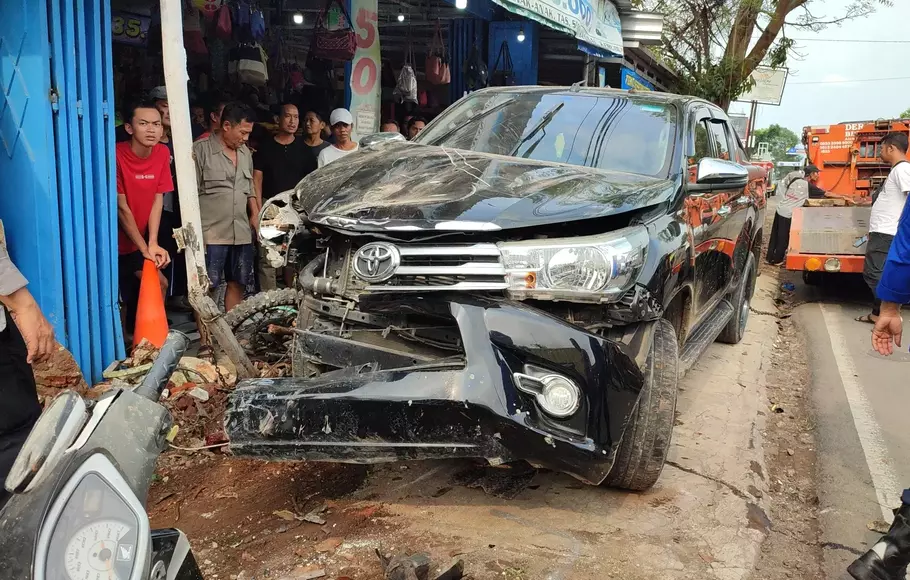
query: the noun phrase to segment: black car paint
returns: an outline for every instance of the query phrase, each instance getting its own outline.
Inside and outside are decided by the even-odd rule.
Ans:
[[[361,232],[393,230],[396,226],[426,230],[438,229],[441,224],[464,222],[487,224],[489,229],[502,230],[531,227],[611,216],[666,202],[675,189],[671,181],[626,173],[604,171],[564,164],[549,163],[405,142],[387,144],[377,149],[346,158],[344,166],[329,172],[313,172],[296,187],[300,197],[299,205],[312,222],[333,225],[331,218],[353,220],[351,229]]]
[[[633,347],[589,333],[537,309],[515,302],[467,296],[441,298],[458,324],[465,348],[464,361],[377,371],[336,371],[302,383],[299,379],[247,380],[233,392],[225,422],[233,454],[273,459],[337,460],[368,463],[404,459],[483,457],[505,461],[520,459],[566,472],[590,483],[599,484],[607,475],[627,417],[633,410],[643,379]],[[539,412],[530,397],[517,389],[512,376],[527,364],[538,365],[572,378],[582,388],[584,403],[579,413],[562,422]],[[402,308],[398,299],[371,304],[369,311],[379,313]],[[435,300],[426,307],[435,309],[441,304]]]
[[[349,235],[426,239],[439,231],[439,223],[454,222],[445,235],[477,240],[479,223],[490,233],[506,239],[510,231],[545,225],[570,228],[596,218],[629,215],[629,223],[644,223],[650,235],[649,253],[633,293],[637,301],[612,320],[620,326],[601,337],[542,311],[504,299],[481,305],[473,295],[420,297],[415,303],[447,304],[466,340],[465,369],[345,370],[310,380],[291,379],[248,381],[235,391],[226,422],[234,453],[270,458],[371,462],[408,458],[471,456],[497,460],[520,458],[564,471],[595,484],[609,473],[617,445],[636,402],[654,321],[675,304],[678,309],[681,341],[740,280],[748,253],[760,249],[764,202],[762,169],[749,166],[749,185],[742,191],[688,191],[688,156],[694,108],[705,108],[722,115],[712,104],[689,98],[654,94],[656,100],[675,103],[679,116],[669,175],[660,179],[413,144],[389,144],[345,158],[345,165],[325,173],[316,172],[299,184],[300,208],[311,223]],[[585,425],[567,429],[525,400],[518,415],[514,403],[523,396],[515,390],[509,373],[530,360],[545,367],[566,369],[585,386]],[[713,203],[739,198],[740,230],[715,227],[705,247],[736,247],[728,253],[710,250],[698,257],[696,235],[708,221],[695,223],[687,213],[686,200],[697,196]],[[465,397],[466,375],[491,379]],[[524,324],[538,325],[551,340],[539,344]],[[596,391],[604,384],[598,372],[617,372],[602,395]],[[420,446],[427,441],[458,443],[454,448]],[[463,315],[477,313],[468,318],[485,333],[474,334]],[[377,442],[375,446],[345,445],[366,438]],[[595,189],[604,195],[586,195],[586,187],[603,180]],[[716,211],[698,220],[720,221]],[[406,172],[420,168],[420,178],[408,178]],[[503,327],[491,330],[488,315]],[[618,313],[617,305],[609,305],[604,314]],[[445,176],[435,183],[431,169]],[[746,161],[737,142],[737,159]],[[474,449],[459,446],[474,441]]]

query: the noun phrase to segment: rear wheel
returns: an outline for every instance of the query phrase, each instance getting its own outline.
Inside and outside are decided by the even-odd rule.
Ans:
[[[717,339],[728,344],[738,344],[743,338],[749,315],[756,282],[757,266],[754,255],[750,253],[748,257],[741,282],[730,298],[735,313]]]
[[[678,347],[675,332],[671,323],[660,319],[656,324],[653,341],[644,369],[644,383],[635,412],[625,430],[611,470],[604,483],[609,486],[638,491],[646,490],[655,484],[661,474],[670,445],[675,418],[678,376]]]

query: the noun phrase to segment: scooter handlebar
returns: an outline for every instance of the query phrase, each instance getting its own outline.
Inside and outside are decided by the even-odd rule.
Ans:
[[[161,395],[182,356],[189,346],[190,340],[184,333],[172,329],[168,334],[165,342],[151,368],[142,381],[135,389],[133,393],[157,402]]]

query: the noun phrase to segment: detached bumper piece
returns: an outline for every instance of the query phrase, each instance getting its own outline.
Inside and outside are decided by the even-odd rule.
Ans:
[[[447,311],[459,326],[465,356],[428,361],[416,361],[399,369],[382,367],[409,362],[399,357],[369,357],[373,362],[326,373],[314,379],[260,379],[241,382],[232,395],[225,422],[233,454],[272,460],[306,460],[364,463],[458,457],[483,458],[494,464],[523,459],[535,465],[561,471],[593,484],[600,484],[611,469],[614,453],[641,390],[643,378],[633,353],[624,345],[587,332],[539,310],[520,303],[460,296],[452,300],[434,296],[432,300],[407,300],[409,310]],[[365,353],[376,347],[345,339],[346,355],[353,361],[366,362],[355,353],[361,345]],[[375,311],[389,311],[406,306],[404,301],[386,300]],[[541,404],[545,386],[551,385],[550,410]],[[580,397],[577,406],[566,400],[574,384]],[[527,387],[538,376],[539,387]]]

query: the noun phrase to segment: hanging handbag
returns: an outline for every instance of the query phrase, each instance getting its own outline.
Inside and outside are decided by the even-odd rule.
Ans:
[[[427,81],[436,85],[444,85],[450,83],[450,72],[446,50],[443,40],[439,21],[437,18],[436,28],[425,62],[425,72]]]
[[[230,40],[232,36],[232,23],[231,10],[227,5],[223,5],[217,12],[215,32],[218,37],[224,40]]]
[[[199,11],[192,6],[184,12],[183,19],[184,46],[187,51],[199,55],[207,55],[208,51],[203,37],[202,28]]]
[[[515,78],[512,60],[508,43],[504,40],[501,45],[499,53],[490,76],[490,86],[511,86],[515,84]]]
[[[467,90],[477,90],[487,86],[489,79],[489,72],[486,64],[484,60],[481,56],[479,50],[476,45],[473,45],[470,53],[464,64],[463,69]]]
[[[400,103],[409,103],[418,104],[418,93],[416,76],[412,66],[413,58],[413,50],[409,43],[406,55],[405,62],[399,74],[393,94],[396,101]]]
[[[313,30],[313,48],[317,57],[329,60],[348,61],[352,60],[356,51],[356,36],[351,24],[351,20],[344,3],[339,0],[328,0],[318,17]],[[334,3],[340,8],[340,15],[344,18],[344,23],[341,27],[334,30],[329,30],[326,22],[329,10]]]

